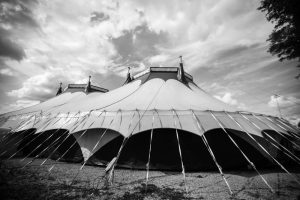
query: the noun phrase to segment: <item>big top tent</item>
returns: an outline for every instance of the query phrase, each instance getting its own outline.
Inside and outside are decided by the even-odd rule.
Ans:
[[[299,165],[300,136],[298,129],[281,118],[256,113],[240,111],[236,108],[226,104],[213,97],[195,84],[192,76],[184,71],[183,64],[178,67],[151,67],[145,71],[133,76],[129,75],[124,85],[111,91],[93,86],[89,83],[85,85],[71,85],[55,97],[39,104],[28,108],[0,115],[1,140],[0,157],[7,160],[17,156],[34,159],[38,158],[53,159],[60,161],[82,162],[82,169],[86,164],[107,165],[111,175],[116,166],[128,168],[145,169],[148,173],[150,169],[169,170],[181,170],[185,178],[185,171],[215,170],[219,171],[231,193],[231,188],[223,173],[223,169],[239,169],[245,167],[254,169],[261,177],[263,182],[272,190],[269,184],[259,172],[259,168],[275,165],[290,175],[293,180],[299,182],[286,166]],[[32,161],[25,164],[29,165]]]

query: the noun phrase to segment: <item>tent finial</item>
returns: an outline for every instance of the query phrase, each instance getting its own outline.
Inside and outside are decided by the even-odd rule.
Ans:
[[[86,87],[85,92],[88,93],[91,91],[91,75],[89,75],[89,77],[88,82]]]
[[[183,62],[182,55],[180,55],[179,58],[180,60],[178,74],[178,78],[181,82],[186,83],[187,83],[186,78],[185,80],[185,75],[184,71]]]
[[[183,62],[181,54],[179,57],[180,59],[180,64],[184,65],[183,64]]]
[[[56,96],[57,96],[62,93],[62,82],[60,82],[60,85],[56,94]]]
[[[127,77],[125,83],[122,85],[124,85],[131,82],[133,79],[131,76],[130,72],[131,68],[132,67],[128,67]]]
[[[127,76],[128,77],[131,79],[131,75],[130,70],[131,72],[131,67],[128,67],[128,71]]]

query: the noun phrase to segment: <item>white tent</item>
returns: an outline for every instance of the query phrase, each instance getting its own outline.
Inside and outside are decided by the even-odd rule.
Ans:
[[[152,67],[145,71],[132,77],[124,86],[108,92],[104,91],[88,93],[81,90],[67,90],[55,97],[37,105],[17,111],[0,115],[0,128],[11,131],[5,135],[2,144],[11,142],[11,147],[0,148],[0,156],[12,157],[18,155],[26,148],[28,152],[22,155],[39,157],[52,148],[52,153],[47,157],[53,157],[55,150],[62,153],[55,158],[59,160],[66,158],[67,153],[71,157],[80,154],[83,158],[84,166],[87,162],[94,163],[100,162],[106,164],[115,157],[113,167],[117,165],[125,167],[151,169],[170,169],[189,170],[218,169],[222,175],[222,167],[228,169],[249,166],[255,169],[257,166],[276,165],[289,173],[284,164],[300,164],[297,154],[299,150],[299,130],[283,119],[256,113],[243,112],[214,98],[196,85],[191,75],[185,73],[182,64],[179,68],[175,67]]]

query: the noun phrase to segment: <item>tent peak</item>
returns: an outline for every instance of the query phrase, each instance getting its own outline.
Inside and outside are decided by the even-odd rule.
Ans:
[[[127,77],[123,85],[124,85],[131,82],[133,79],[134,81],[133,77],[132,77],[130,72],[131,68],[132,67],[128,67]]]
[[[86,93],[89,93],[91,90],[91,75],[89,75],[88,83],[87,84],[85,90]]]
[[[184,70],[181,71],[180,68],[176,67],[151,67],[146,70],[139,73],[133,76],[134,81],[135,80],[137,79],[142,80],[143,83],[149,80],[156,78],[160,78],[164,80],[173,79],[177,80],[185,84],[186,84],[189,82],[193,82],[193,77],[189,74],[185,72],[184,71]],[[180,71],[182,72],[182,75],[178,76],[179,72]]]
[[[109,90],[104,88],[93,85],[92,86],[91,80],[91,76],[89,76],[88,83],[86,84],[68,84],[68,85],[64,91],[65,92],[75,92],[82,91],[88,94],[88,93],[97,92],[105,93],[109,91]]]
[[[179,65],[178,74],[178,79],[185,84],[187,83],[187,81],[185,77],[185,74],[183,65],[183,61],[182,56],[179,56],[180,61]]]
[[[60,82],[59,85],[58,92],[57,90],[56,96],[60,95],[63,91],[62,90],[62,82]]]

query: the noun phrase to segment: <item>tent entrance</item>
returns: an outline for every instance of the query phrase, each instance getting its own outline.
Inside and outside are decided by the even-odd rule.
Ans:
[[[181,171],[181,163],[175,129],[154,129],[151,149],[150,169],[155,170],[164,170]],[[183,163],[187,171],[212,170],[218,170],[200,136],[183,130],[178,130],[183,159]],[[221,129],[214,129],[204,133],[219,163],[225,170],[246,168],[249,164],[244,158],[238,149],[233,144]],[[118,166],[121,167],[137,169],[146,169],[146,164],[148,160],[151,130],[149,130],[134,135],[130,138],[124,148],[118,161]],[[243,132],[233,133],[228,130],[230,134],[239,146],[258,167],[264,167],[268,166],[272,163],[267,159],[250,143],[238,136],[239,134],[247,135]],[[104,146],[93,155],[93,159],[98,159],[101,163],[106,164],[116,156],[124,137],[120,135],[116,138]]]

